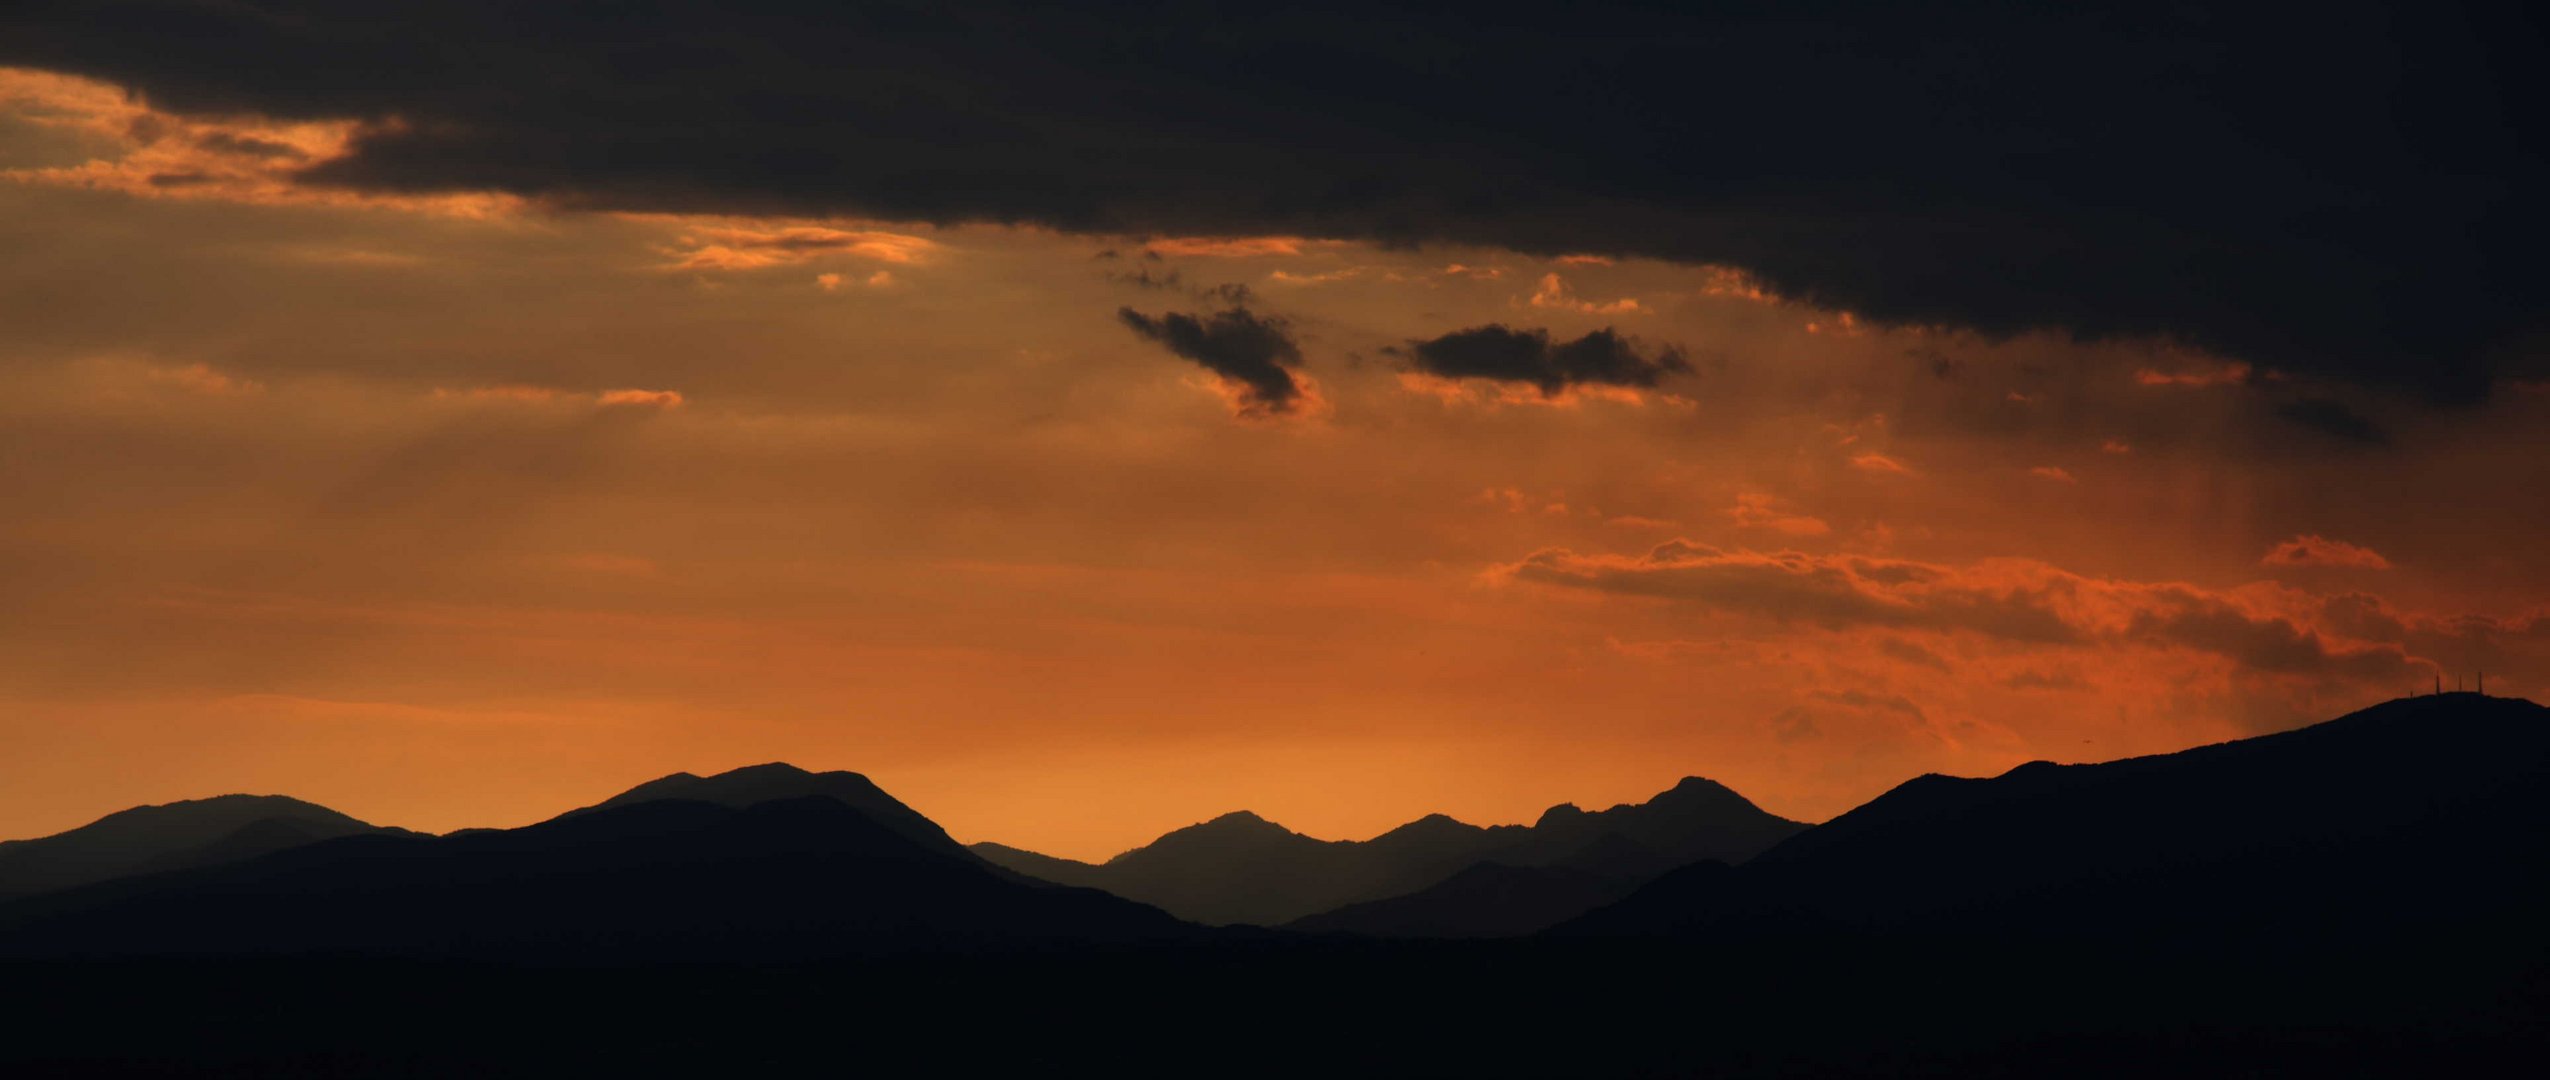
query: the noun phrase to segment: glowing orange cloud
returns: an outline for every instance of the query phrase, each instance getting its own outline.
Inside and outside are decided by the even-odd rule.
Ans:
[[[261,383],[218,372],[206,364],[200,362],[177,367],[156,367],[148,369],[148,375],[156,380],[205,394],[228,395],[254,392],[261,389]]]
[[[596,402],[603,407],[645,407],[669,409],[682,406],[685,399],[681,393],[669,390],[615,389],[602,392]]]
[[[782,222],[751,222],[732,219],[671,217],[660,215],[624,215],[633,219],[666,221],[683,229],[674,246],[664,252],[674,258],[666,267],[679,270],[741,271],[803,264],[822,258],[845,255],[902,265],[921,263],[939,249],[938,243],[925,237],[867,228],[846,228],[834,223]]]
[[[1319,242],[1293,236],[1264,236],[1260,237],[1190,237],[1158,239],[1147,243],[1146,249],[1164,256],[1210,257],[1234,258],[1299,255],[1305,247]]]
[[[1845,311],[1836,314],[1829,322],[1820,320],[1807,322],[1803,327],[1808,334],[1828,334],[1845,337],[1862,337],[1866,332],[1853,313]]]
[[[1727,513],[1739,527],[1759,528],[1791,536],[1820,536],[1830,532],[1830,525],[1820,518],[1792,512],[1782,501],[1767,493],[1739,493],[1736,497],[1736,505]]]
[[[1527,301],[1531,307],[1566,310],[1589,314],[1622,314],[1643,311],[1636,298],[1625,298],[1605,303],[1576,298],[1558,274],[1550,273],[1544,275]]]
[[[1866,472],[1902,476],[1910,476],[1917,475],[1916,471],[1901,461],[1882,454],[1872,452],[1855,455],[1849,460],[1853,467]]]
[[[1701,294],[1709,297],[1738,299],[1758,303],[1779,303],[1781,299],[1770,291],[1754,276],[1737,268],[1714,265],[1701,267],[1704,278]]]
[[[1554,394],[1546,394],[1534,386],[1483,379],[1455,379],[1418,372],[1402,372],[1398,377],[1399,385],[1409,392],[1433,398],[1448,406],[1459,405],[1493,408],[1520,406],[1572,409],[1591,401],[1643,406],[1652,402],[1687,409],[1693,404],[1689,399],[1642,388],[1599,384],[1571,384]]]
[[[0,112],[39,126],[73,130],[116,147],[116,155],[75,165],[0,170],[0,177],[23,183],[102,190],[149,198],[206,199],[262,204],[314,204],[392,208],[471,218],[494,217],[519,210],[524,200],[499,193],[385,195],[303,185],[300,176],[311,168],[346,156],[364,126],[352,120],[278,121],[255,117],[183,117],[154,109],[122,89],[101,81],[28,69],[0,68]]]
[[[1319,285],[1351,280],[1361,276],[1366,270],[1362,267],[1350,267],[1334,271],[1298,274],[1282,270],[1273,271],[1268,276],[1270,281],[1292,285]]]
[[[1297,369],[1288,369],[1296,391],[1294,396],[1280,403],[1268,401],[1246,382],[1211,372],[1193,372],[1184,377],[1186,384],[1206,390],[1222,401],[1232,417],[1249,422],[1272,425],[1308,424],[1333,413],[1333,405],[1322,393],[1317,381]]]
[[[2385,570],[2393,568],[2390,561],[2372,549],[2316,535],[2301,535],[2278,544],[2262,558],[2261,565],[2280,567],[2334,567],[2375,570]]]
[[[825,291],[836,291],[848,284],[848,279],[845,275],[835,272],[825,272],[817,275],[815,279],[817,286]],[[891,271],[879,270],[864,278],[864,284],[871,288],[882,288],[893,285],[895,281]]]
[[[442,401],[544,406],[568,403],[580,403],[599,408],[645,408],[668,409],[681,407],[686,400],[679,391],[624,388],[591,393],[578,393],[547,387],[513,384],[466,388],[435,388],[431,398]]]

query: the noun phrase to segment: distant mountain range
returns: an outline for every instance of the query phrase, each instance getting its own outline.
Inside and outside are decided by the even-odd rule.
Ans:
[[[77,886],[131,875],[229,862],[326,839],[368,833],[405,833],[367,823],[325,807],[284,796],[235,794],[130,809],[111,814],[91,824],[44,838],[0,842],[0,900]]]
[[[224,864],[121,878],[0,903],[0,954],[48,956],[369,955],[505,960],[643,956],[653,960],[800,959],[830,955],[1047,943],[1121,942],[1192,939],[1199,931],[1155,909],[1096,891],[1029,881],[982,861],[859,775],[764,766],[708,777],[676,775],[537,825],[440,837],[371,833],[309,843]]]
[[[2310,728],[2166,755],[2092,765],[2028,764],[1994,779],[1919,778],[1813,829],[1769,814],[1719,784],[1691,777],[1651,800],[1595,812],[1555,806],[1531,826],[1476,827],[1434,814],[1366,841],[1318,841],[1243,811],[1180,830],[1098,865],[984,843],[969,848],[861,775],[768,764],[705,777],[679,772],[534,826],[433,837],[378,827],[297,799],[240,795],[138,808],[56,836],[0,845],[0,952],[337,951],[407,953],[605,952],[641,942],[657,953],[850,952],[953,942],[1199,940],[1199,924],[1280,926],[1299,933],[1383,937],[1673,937],[1697,941],[1908,933],[2114,940],[2123,926],[2144,938],[2335,932],[2351,920],[2484,922],[2549,893],[2536,843],[2550,826],[2550,717],[2532,703],[2459,694],[2400,700]]]
[[[2550,711],[2528,702],[2453,693],[2392,702],[2307,729],[2096,766],[2032,763],[1991,779],[1918,778],[1829,823],[1803,829],[1703,780],[1599,814],[1557,808],[1533,825],[1480,828],[1432,816],[1360,844],[1311,840],[1247,814],[1216,819],[1097,866],[979,845],[971,851],[863,777],[767,765],[706,777],[680,773],[535,825],[433,837],[382,829],[293,800],[238,796],[130,810],[60,836],[0,846],[0,863],[37,891],[0,901],[1,1016],[0,1075],[182,1073],[208,1056],[243,1074],[479,1074],[495,1063],[532,1075],[657,1069],[675,1060],[718,1071],[837,1066],[846,1045],[903,1071],[943,1071],[952,1059],[1030,1068],[1114,1022],[1130,1034],[1097,1042],[1120,1073],[1368,1071],[1549,1075],[2480,1075],[2550,1048]],[[1095,872],[1166,889],[1181,903],[1252,904],[1266,920],[1358,890],[1373,894],[1264,930],[1210,929],[1133,898],[1066,882]]]
[[[1104,864],[1092,865],[993,844],[960,845],[935,823],[854,772],[814,772],[775,762],[707,776],[683,772],[648,781],[593,805],[567,811],[546,825],[663,801],[691,802],[738,810],[782,800],[820,797],[847,807],[919,849],[1011,880],[1099,889],[1208,925],[1291,925],[1312,932],[1428,937],[1507,936],[1531,932],[1614,900],[1658,873],[1697,859],[1741,860],[1806,827],[1762,811],[1721,785],[1694,777],[1643,803],[1587,813],[1568,803],[1551,808],[1532,826],[1479,827],[1434,814],[1367,841],[1325,841],[1303,836],[1243,811],[1177,831]],[[0,844],[0,901],[167,871],[215,867],[342,837],[377,835],[424,841],[425,835],[375,826],[318,805],[278,796],[231,795],[128,810],[58,836]],[[471,829],[443,839],[481,845],[522,830]],[[1476,889],[1489,874],[1505,884],[1496,891]]]
[[[1571,804],[1552,807],[1531,826],[1476,826],[1435,814],[1363,841],[1327,841],[1305,836],[1244,811],[1178,830],[1096,865],[993,844],[975,844],[972,850],[993,862],[1048,881],[1103,889],[1208,925],[1245,924],[1405,936],[1477,936],[1472,926],[1494,925],[1500,933],[1528,932],[1591,908],[1668,869],[1702,859],[1742,861],[1808,827],[1761,810],[1723,785],[1693,776],[1647,802],[1587,813]],[[1472,911],[1485,897],[1472,891],[1397,906],[1383,922],[1365,922],[1338,909],[1424,892],[1485,862],[1506,867],[1508,880],[1547,875],[1546,885],[1527,887],[1535,901],[1506,913]],[[1449,903],[1440,924],[1415,916]],[[1581,898],[1582,906],[1552,903],[1559,895]]]

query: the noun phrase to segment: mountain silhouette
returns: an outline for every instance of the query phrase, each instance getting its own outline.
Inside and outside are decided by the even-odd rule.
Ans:
[[[1043,942],[1116,942],[1183,939],[1195,930],[1157,910],[1096,891],[1019,881],[969,856],[911,838],[911,821],[885,822],[836,797],[809,795],[736,806],[666,798],[593,808],[527,827],[449,837],[354,836],[303,846],[228,865],[123,879],[0,904],[0,952],[22,955],[374,955],[504,960],[613,957],[654,961],[773,959]]]
[[[1675,867],[1673,858],[1617,832],[1608,832],[1548,865],[1517,865],[1495,861],[1479,862],[1433,885],[1409,894],[1353,904],[1286,923],[1285,929],[1309,933],[1402,938],[1474,938],[1522,936],[1540,931],[1622,899],[1643,883]],[[1507,857],[1542,855],[1558,847],[1555,836],[1507,851]],[[1725,867],[1726,863],[1712,859],[1699,865]]]
[[[1944,1076],[2515,1076],[2550,1048],[2550,709],[2465,694],[2392,703],[2287,734],[2099,765],[2030,764],[1990,779],[1921,778],[1746,860],[1690,861],[1553,930],[1515,935],[1650,866],[1672,833],[1634,814],[1588,836],[1585,812],[1559,808],[1535,826],[1483,829],[1434,818],[1392,832],[1386,850],[1448,852],[1483,834],[1546,863],[1467,862],[1425,888],[1301,920],[1355,934],[1211,931],[1099,890],[1028,882],[935,846],[833,796],[800,795],[738,805],[639,798],[508,831],[339,837],[216,865],[140,874],[0,903],[2,1075],[560,1075],[838,1071],[845,1062],[892,1073],[1088,1070],[1120,1075],[1375,1073],[1443,1075]],[[1236,814],[1146,848],[1164,862],[1269,848],[1321,869],[1336,847]],[[1693,805],[1725,801],[1695,783]]]
[[[1103,889],[1209,925],[1276,925],[1298,912],[1326,907],[1332,897],[1371,888],[1374,880],[1403,869],[1386,855],[1359,844],[1318,840],[1295,832],[1243,810],[1167,833],[1151,843],[1096,866],[1040,856],[1009,867],[1032,876],[1031,864],[1057,876],[1050,880]],[[977,853],[998,863],[1001,851],[977,848]]]
[[[1727,787],[1703,778],[1689,777],[1645,803],[1619,805],[1603,811],[1585,812],[1567,804],[1552,808],[1516,843],[1493,856],[1512,865],[1546,866],[1570,863],[1614,877],[1646,878],[1683,864],[1703,860],[1742,862],[1806,829],[1807,825],[1770,815]]]
[[[594,805],[566,812],[565,817],[647,802],[673,799],[704,802],[736,809],[772,801],[813,796],[829,798],[858,810],[873,821],[922,846],[972,861],[975,857],[953,839],[938,824],[886,793],[863,774],[846,771],[813,772],[785,763],[767,763],[706,776],[679,772],[639,785]]]
[[[129,875],[232,861],[325,839],[365,833],[393,832],[316,804],[283,796],[234,794],[127,809],[75,829],[42,838],[0,842],[0,899],[53,891]]]
[[[2081,766],[2033,762],[1988,780],[1922,776],[1729,870],[1690,867],[1553,931],[1563,936],[1676,936],[1703,940],[1964,938],[2014,947],[2239,951],[2284,943],[2481,937],[2536,915],[2550,895],[2550,863],[2536,854],[2550,827],[2550,711],[2526,701],[2451,693],[2394,701],[2311,727],[2163,755]]]
[[[972,850],[992,862],[1043,880],[1107,890],[1206,925],[1281,925],[1353,905],[1419,893],[1479,863],[1496,863],[1517,892],[1461,890],[1454,894],[1473,904],[1501,894],[1537,899],[1512,911],[1451,914],[1440,936],[1471,936],[1452,926],[1487,925],[1535,929],[1614,898],[1624,887],[1675,866],[1701,859],[1744,860],[1806,827],[1767,813],[1720,784],[1693,776],[1649,801],[1589,813],[1567,803],[1549,810],[1532,826],[1476,827],[1436,813],[1364,841],[1329,841],[1303,836],[1245,810],[1177,830],[1098,865],[1062,859],[995,844],[976,844]],[[1532,889],[1520,885],[1518,871],[1564,864],[1593,850],[1602,866],[1579,866]],[[1404,928],[1418,904],[1385,921]],[[1587,891],[1588,881],[1613,881],[1605,892]],[[1576,898],[1579,908],[1556,902],[1561,896]]]

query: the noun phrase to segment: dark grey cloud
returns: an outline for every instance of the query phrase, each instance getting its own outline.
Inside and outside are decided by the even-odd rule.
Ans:
[[[1452,332],[1389,351],[1406,359],[1418,371],[1448,378],[1481,378],[1530,384],[1552,397],[1571,385],[1587,383],[1652,388],[1664,374],[1691,370],[1679,350],[1667,345],[1650,354],[1609,327],[1570,341],[1554,341],[1546,329],[1514,329],[1497,323]]]
[[[215,152],[269,158],[307,158],[305,152],[295,146],[270,140],[221,132],[212,132],[195,137],[196,145]]]
[[[1105,275],[1108,280],[1146,290],[1157,291],[1182,291],[1201,302],[1228,307],[1243,307],[1257,300],[1255,291],[1246,283],[1230,282],[1207,285],[1189,283],[1181,270],[1169,269],[1156,272],[1147,266],[1131,271],[1112,272]],[[1099,258],[1110,259],[1118,257],[1112,250],[1100,254]]]
[[[1302,357],[1283,320],[1237,308],[1199,315],[1168,313],[1153,317],[1128,307],[1119,309],[1117,318],[1135,333],[1240,385],[1245,411],[1271,415],[1292,412],[1302,398],[1302,388],[1291,369],[1299,365]]]
[[[2308,429],[2345,442],[2369,446],[2385,446],[2391,441],[2387,430],[2376,422],[2339,402],[2324,397],[2300,397],[2278,404],[2275,411],[2279,417]]]
[[[1147,290],[1182,290],[1186,287],[1182,272],[1175,270],[1167,270],[1156,273],[1148,266],[1132,271],[1107,274],[1109,280]],[[1114,258],[1114,252],[1104,252],[1105,257]]]
[[[1471,3],[1126,3],[1106,9],[1000,0],[863,3],[683,0],[608,8],[469,0],[18,0],[0,7],[0,61],[107,77],[175,110],[372,120],[354,155],[312,168],[307,182],[381,190],[497,189],[578,206],[1030,223],[1101,234],[1292,234],[1620,254],[1743,267],[1777,291],[1879,322],[2168,338],[2278,369],[2402,388],[2430,401],[2475,400],[2495,375],[2542,364],[2543,137],[2541,35],[2526,4],[2335,0],[2312,7],[1806,0],[1778,4],[1586,3],[1564,9]]]

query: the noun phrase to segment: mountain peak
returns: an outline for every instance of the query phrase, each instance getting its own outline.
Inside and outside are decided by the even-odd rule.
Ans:
[[[785,777],[792,778],[816,775],[808,770],[783,762],[772,762],[741,767],[709,777],[709,779],[742,778],[772,778]]]
[[[1362,843],[1389,849],[1410,849],[1473,844],[1487,831],[1442,813],[1433,813],[1394,828]]]
[[[200,820],[219,823],[213,827],[225,832],[253,819],[247,816],[300,815],[354,821],[329,808],[288,796],[232,793],[135,807],[110,814],[75,832],[165,828],[170,823]]]
[[[1270,843],[1295,841],[1316,845],[1324,842],[1301,836],[1282,826],[1250,811],[1242,810],[1223,814],[1202,822],[1174,830],[1158,838],[1151,844],[1121,853],[1108,861],[1114,863],[1130,859],[1139,862],[1173,852],[1223,848],[1238,842],[1255,851]]]
[[[1731,812],[1743,810],[1758,810],[1755,804],[1724,784],[1698,776],[1686,776],[1669,789],[1652,798],[1647,805],[1654,806],[1672,805],[1687,811],[1709,809]]]
[[[563,817],[658,800],[679,800],[712,803],[737,810],[761,803],[815,796],[830,798],[854,808],[927,847],[944,852],[965,852],[932,821],[892,797],[863,775],[847,771],[812,772],[787,763],[773,762],[743,767],[703,777],[688,772],[678,773],[642,784],[592,806],[570,811]]]
[[[1534,828],[1541,828],[1560,822],[1568,821],[1584,817],[1586,812],[1571,801],[1555,805],[1545,810],[1535,823]]]
[[[289,796],[235,793],[131,808],[109,814],[87,825],[55,835],[0,844],[0,897],[61,888],[132,873],[146,866],[224,852],[226,838],[262,821],[298,830],[316,838],[377,831],[374,826],[331,809]],[[271,845],[276,825],[272,824],[250,837],[251,848],[263,834]]]

